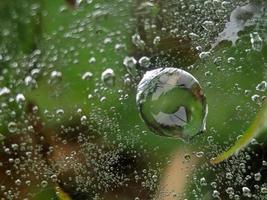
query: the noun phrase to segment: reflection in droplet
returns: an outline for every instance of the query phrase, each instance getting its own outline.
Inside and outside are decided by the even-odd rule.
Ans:
[[[206,99],[198,82],[192,75],[187,72],[180,69],[172,68],[158,68],[160,69],[153,70],[146,73],[138,86],[136,102],[140,112],[141,116],[151,130],[160,135],[179,138],[187,141],[205,130],[205,126],[207,111]]]

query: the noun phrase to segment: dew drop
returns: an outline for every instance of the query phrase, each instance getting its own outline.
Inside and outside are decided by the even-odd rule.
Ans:
[[[148,57],[144,56],[140,58],[139,61],[140,66],[144,68],[148,68],[150,64],[150,59]]]
[[[103,72],[101,76],[101,80],[103,81],[105,85],[109,86],[113,86],[115,82],[115,75],[114,71],[110,68],[109,68],[104,71]]]
[[[16,102],[19,103],[23,103],[25,100],[25,96],[24,95],[20,93],[21,94],[17,94],[16,97]]]
[[[256,87],[256,90],[259,91],[264,92],[267,88],[267,82],[265,81],[260,82]]]
[[[10,122],[8,125],[8,129],[10,133],[15,133],[17,130],[17,124],[14,122]]]
[[[1,96],[5,96],[9,94],[10,94],[10,89],[6,88],[8,87],[2,87],[4,88],[0,88],[0,98]]]
[[[131,75],[135,75],[137,73],[136,66],[137,62],[135,58],[134,57],[130,57],[126,56],[123,61],[123,65],[125,66],[127,70]]]
[[[92,78],[93,74],[90,72],[86,72],[82,75],[82,79],[85,80],[90,80]]]
[[[185,141],[188,141],[201,132],[205,131],[205,127],[207,112],[207,106],[205,97],[198,81],[190,74],[184,70],[173,68],[161,68],[150,71],[148,71],[138,85],[136,101],[141,117],[152,131],[157,135],[179,138]]]
[[[262,50],[263,46],[263,41],[259,34],[257,33],[259,32],[254,32],[250,34],[252,49],[259,52]]]

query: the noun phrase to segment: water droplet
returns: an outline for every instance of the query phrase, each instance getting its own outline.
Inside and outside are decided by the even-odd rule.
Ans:
[[[226,178],[230,180],[234,178],[233,177],[232,173],[228,172],[226,174]]]
[[[256,90],[259,91],[264,92],[267,88],[267,82],[265,81],[263,81],[256,86]]]
[[[62,73],[59,71],[52,71],[50,75],[50,80],[48,80],[48,83],[51,84],[55,84],[59,83],[62,79]]]
[[[138,86],[136,102],[140,112],[141,116],[151,130],[160,135],[178,138],[188,141],[199,133],[204,131],[205,127],[207,111],[206,99],[198,81],[190,74],[184,70],[173,68],[160,68],[155,70],[149,71],[145,74]]]
[[[206,177],[202,177],[200,180],[200,185],[205,186],[207,186],[207,182],[205,178]]]
[[[143,49],[145,45],[145,43],[141,38],[139,34],[134,34],[132,37],[132,43],[138,47],[138,48]]]
[[[199,158],[203,157],[204,156],[204,152],[202,151],[198,152],[196,152],[195,156]]]
[[[148,57],[144,56],[140,58],[139,61],[140,66],[144,68],[148,68],[150,64],[150,59]]]
[[[25,102],[25,96],[24,95],[20,93],[21,94],[17,94],[16,97],[16,101],[17,103],[21,103]]]
[[[17,179],[15,182],[16,185],[20,186],[22,182],[21,181],[20,179]]]
[[[90,72],[86,72],[82,75],[82,79],[85,80],[90,80],[92,78],[93,74]]]
[[[262,195],[263,194],[267,194],[267,187],[262,187],[261,190]]]
[[[186,161],[190,161],[191,158],[189,154],[185,154],[187,155],[184,155],[184,157]]]
[[[216,198],[220,198],[220,192],[216,190],[214,190],[212,194],[213,197]]]
[[[137,62],[135,58],[134,57],[130,57],[126,56],[123,61],[123,63],[127,70],[131,75],[136,75],[137,73],[136,66]]]
[[[37,87],[37,83],[35,79],[34,80],[31,76],[27,76],[24,81],[26,86],[31,87],[29,88],[33,88],[32,89]]]
[[[206,58],[210,57],[211,53],[208,51],[206,52],[202,52],[199,54],[199,58],[205,60],[203,59],[208,59]]]
[[[0,98],[1,96],[5,96],[9,94],[10,94],[10,89],[6,88],[8,87],[2,87],[4,88],[0,88]]]
[[[248,187],[244,187],[242,188],[243,196],[247,197],[251,197],[251,191]]]
[[[254,173],[254,177],[255,181],[260,181],[261,179],[261,173],[259,172],[255,174]]]
[[[208,31],[212,31],[214,28],[214,22],[212,21],[204,21],[202,25],[203,28]]]
[[[110,68],[107,69],[103,72],[101,76],[101,80],[103,81],[105,85],[109,86],[113,86],[115,82],[115,75],[114,71]]]
[[[159,45],[161,38],[158,36],[156,36],[153,41],[153,44],[157,46],[158,45]]]
[[[41,183],[41,185],[43,188],[47,187],[48,183],[47,181],[43,180]]]
[[[262,50],[263,46],[263,41],[259,34],[257,33],[259,32],[254,32],[250,34],[252,49],[259,52]]]
[[[8,129],[10,133],[15,133],[17,130],[17,124],[14,122],[10,122],[8,125]]]

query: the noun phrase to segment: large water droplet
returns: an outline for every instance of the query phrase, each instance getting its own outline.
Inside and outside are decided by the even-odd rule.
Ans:
[[[207,111],[206,99],[198,81],[189,73],[183,70],[174,68],[161,68],[150,71],[148,71],[140,82],[138,86],[136,101],[142,118],[153,132],[159,135],[179,138],[187,142],[199,133],[204,131],[205,127]]]

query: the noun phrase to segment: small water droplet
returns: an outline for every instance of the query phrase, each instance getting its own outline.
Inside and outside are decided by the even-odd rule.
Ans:
[[[134,57],[130,57],[126,56],[123,61],[123,64],[126,68],[129,74],[134,75],[138,74],[137,73],[136,65],[137,63],[136,59]]]
[[[115,75],[114,71],[110,68],[109,68],[104,71],[103,72],[101,76],[101,80],[103,81],[106,86],[113,86],[115,83]]]
[[[139,61],[140,66],[144,68],[148,68],[150,64],[150,59],[148,57],[144,56],[140,58]]]
[[[14,122],[10,122],[8,125],[8,129],[10,133],[15,133],[17,130],[17,124]]]
[[[263,81],[256,86],[256,90],[259,91],[264,92],[267,88],[267,82],[265,81]]]
[[[259,32],[254,32],[250,34],[252,49],[259,52],[262,50],[263,46],[263,41],[259,34],[257,33]]]
[[[92,78],[93,74],[90,72],[86,72],[82,75],[82,79],[85,80],[90,80]]]

